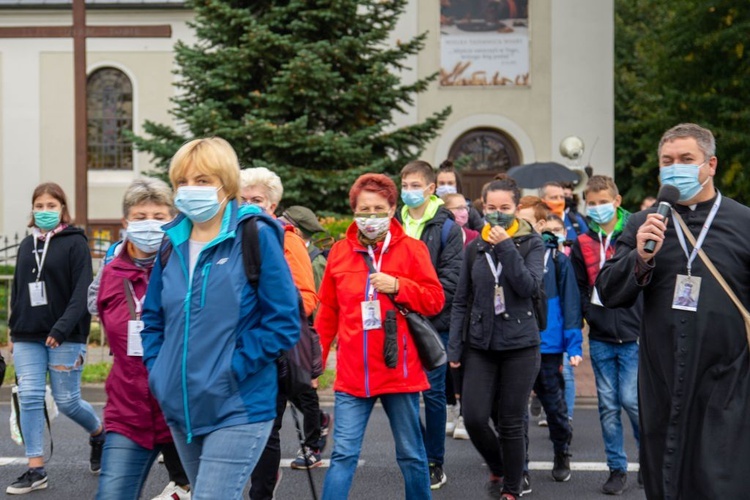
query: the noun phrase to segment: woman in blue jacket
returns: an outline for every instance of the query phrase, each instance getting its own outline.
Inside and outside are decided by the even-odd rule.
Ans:
[[[160,405],[172,433],[183,465],[193,487],[192,499],[241,499],[243,490],[268,438],[276,413],[275,404],[278,382],[275,359],[298,340],[300,330],[297,295],[283,252],[281,226],[252,206],[240,207],[236,201],[239,191],[239,164],[233,148],[221,138],[193,140],[180,148],[171,161],[169,176],[176,191],[175,205],[181,213],[174,221],[164,227],[167,238],[155,263],[144,306],[142,338],[144,362],[149,372],[149,386]],[[242,250],[243,227],[252,217],[257,229],[262,260],[257,284],[249,283],[243,267]]]

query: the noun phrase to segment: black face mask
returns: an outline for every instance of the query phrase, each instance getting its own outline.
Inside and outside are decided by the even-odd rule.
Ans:
[[[577,195],[573,195],[572,197],[566,197],[565,200],[565,208],[572,211],[576,212],[578,207],[578,202]]]

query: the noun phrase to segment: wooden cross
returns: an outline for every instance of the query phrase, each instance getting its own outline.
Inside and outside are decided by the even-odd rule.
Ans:
[[[75,176],[76,180],[75,197],[75,223],[87,229],[88,223],[88,171],[87,164],[88,154],[87,131],[87,83],[86,60],[86,38],[94,37],[101,38],[134,38],[138,37],[155,38],[171,38],[171,25],[121,26],[86,26],[85,0],[73,0],[73,26],[56,26],[0,27],[0,38],[73,38],[74,67],[75,151]]]

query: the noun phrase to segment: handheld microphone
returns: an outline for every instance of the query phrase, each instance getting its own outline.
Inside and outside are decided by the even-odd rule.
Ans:
[[[675,186],[669,185],[662,185],[658,193],[657,202],[658,203],[657,214],[661,215],[665,218],[668,216],[673,205],[679,200],[680,194],[679,190]],[[651,254],[655,251],[656,244],[656,240],[648,240],[644,246],[644,252]]]

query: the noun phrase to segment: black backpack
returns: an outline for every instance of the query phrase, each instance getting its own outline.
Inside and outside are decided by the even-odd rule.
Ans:
[[[312,386],[312,379],[319,377],[323,372],[322,356],[319,337],[305,314],[301,296],[298,292],[301,331],[299,340],[290,350],[282,352],[277,361],[280,381],[285,385],[287,395],[291,397],[310,390]],[[250,217],[242,223],[243,238],[242,245],[243,265],[249,284],[256,288],[261,275],[261,257],[258,232],[257,217]],[[159,256],[162,269],[166,266],[172,251],[171,240],[165,235],[160,250]]]

